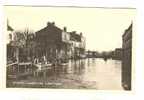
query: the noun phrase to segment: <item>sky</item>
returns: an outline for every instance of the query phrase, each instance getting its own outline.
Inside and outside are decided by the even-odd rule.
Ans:
[[[15,31],[19,30],[23,30],[27,28],[28,28],[34,32],[35,32],[45,27],[46,27],[48,21],[51,22],[55,22],[56,26],[62,29],[66,26],[68,32],[75,31],[79,34],[82,31],[83,35],[86,39],[86,50],[93,50],[101,52],[104,51],[108,51],[113,50],[116,48],[121,48],[122,46],[122,36],[124,32],[135,19],[136,10],[134,9],[118,9],[110,8],[85,8],[65,7],[38,7],[10,6],[6,6],[4,7],[5,13],[5,18],[9,20],[10,25]]]

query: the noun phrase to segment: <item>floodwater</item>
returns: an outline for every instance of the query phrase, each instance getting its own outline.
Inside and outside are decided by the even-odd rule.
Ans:
[[[103,90],[122,90],[121,83],[121,61],[117,60],[108,59],[106,62],[104,59],[96,58],[88,58],[90,59],[85,59],[74,61],[69,61],[69,64],[67,66],[63,66],[56,69],[55,71],[56,77],[58,77],[60,81],[66,80],[66,79],[70,81],[71,82],[62,87],[65,88],[89,88]]]
[[[71,60],[67,65],[55,66],[55,67],[53,66],[49,69],[40,72],[43,72],[38,75],[39,76],[33,76],[28,79],[23,80],[19,80],[19,82],[22,82],[31,84],[35,83],[36,84],[44,83],[45,86],[46,84],[48,88],[53,88],[72,89],[88,89],[107,90],[123,90],[121,86],[121,61],[117,60],[108,59],[105,61],[104,59],[98,58],[86,58],[88,59],[76,60],[77,61]]]

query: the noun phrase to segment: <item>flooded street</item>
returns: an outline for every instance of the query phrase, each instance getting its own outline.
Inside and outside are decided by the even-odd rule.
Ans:
[[[108,90],[112,89],[112,90],[116,89],[117,90],[122,89],[121,84],[121,61],[116,60],[112,60],[110,59],[106,61],[102,60],[104,59],[96,58],[89,58],[91,59],[86,59],[75,61],[69,61],[69,65],[67,66],[63,66],[61,70],[57,70],[58,75],[57,77],[61,76],[62,78],[59,80],[63,80],[64,77],[71,80],[76,80],[71,82],[81,83],[79,84],[82,84],[80,86],[88,88],[93,88],[103,90],[104,88],[104,90],[108,89]],[[72,84],[74,83],[70,83]]]
[[[89,89],[108,90],[122,90],[121,83],[121,61],[109,59],[106,62],[104,59],[96,58],[88,58],[90,59],[85,59],[73,61],[71,59],[67,65],[55,66],[56,67],[52,66],[51,68],[43,70],[40,71],[42,72],[37,75],[39,76],[32,76],[25,79],[21,79],[13,82],[17,83],[15,84],[23,84],[22,86],[23,87],[30,87],[28,85],[32,85],[36,84],[43,85],[48,88],[56,88],[75,89]],[[28,84],[27,85],[25,86],[24,84]],[[38,70],[40,70],[39,68]]]

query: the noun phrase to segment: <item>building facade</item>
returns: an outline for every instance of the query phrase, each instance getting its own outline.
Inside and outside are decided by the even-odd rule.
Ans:
[[[82,36],[79,35],[75,33],[71,32],[67,32],[67,28],[65,27],[62,29],[61,29],[54,24],[56,23],[52,22],[53,23],[48,22],[46,27],[42,29],[41,30],[36,32],[36,44],[37,42],[36,51],[37,51],[36,56],[37,58],[41,58],[41,57],[45,56],[48,61],[50,62],[57,61],[64,62],[70,58],[72,58],[80,52],[80,48],[83,48],[84,50],[84,43],[82,43],[81,38]],[[79,50],[76,50],[77,49]]]
[[[85,53],[85,37],[83,37],[82,33],[78,34],[77,35],[76,31],[72,31],[74,32],[70,32],[70,36],[71,48],[71,58],[77,59],[82,58],[84,57]]]
[[[41,58],[45,56],[47,60],[51,62],[57,59],[57,58],[61,58],[61,54],[64,54],[64,49],[62,52],[62,48],[65,46],[67,46],[63,43],[62,38],[62,34],[65,34],[60,28],[56,27],[54,22],[52,23],[48,22],[46,27],[42,29],[41,30],[36,32],[36,41],[37,45],[36,50],[37,51],[36,56],[37,58]]]
[[[112,53],[112,59],[119,60],[123,59],[122,58],[122,52],[123,54],[122,48],[116,48]]]
[[[132,73],[131,75],[132,67],[132,24],[131,24],[128,29],[125,30],[125,32],[122,37],[123,44],[122,45],[123,51],[122,66],[122,84],[123,88],[127,90],[131,90],[131,81],[132,77],[131,79]]]
[[[7,45],[6,43],[7,49],[7,63],[6,67],[7,71],[7,79],[10,78],[14,78],[17,72],[17,70],[19,59],[19,48],[15,40],[16,36],[16,35],[13,28],[10,26],[8,22],[7,23]]]
[[[6,43],[7,47],[7,64],[9,64],[14,63],[18,61],[18,48],[16,44],[15,39],[16,35],[13,28],[10,26],[8,22],[7,23],[7,45]]]

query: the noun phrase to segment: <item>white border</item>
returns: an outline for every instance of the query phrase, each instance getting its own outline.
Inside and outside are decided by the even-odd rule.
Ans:
[[[62,90],[56,90],[30,89],[23,89],[22,91],[18,91],[21,89],[0,89],[0,96],[5,98],[8,99],[25,100],[29,99],[36,100],[48,100],[52,99],[57,100],[65,99],[76,100],[110,100],[108,99],[113,100],[117,99],[119,100],[123,99],[126,100],[130,100],[128,99],[134,100],[143,95],[142,91],[144,88],[143,89],[144,77],[144,66],[143,62],[144,56],[143,36],[142,34],[144,30],[144,26],[142,22],[144,17],[142,11],[143,7],[142,2],[137,3],[132,0],[119,0],[119,2],[116,0],[84,0],[86,1],[78,0],[69,1],[67,0],[40,0],[36,2],[36,0],[22,0],[24,1],[16,0],[8,0],[2,2],[2,5],[48,5],[67,6],[86,6],[105,7],[128,7],[137,8],[138,14],[137,18],[138,20],[136,26],[138,26],[136,29],[138,33],[136,35],[135,42],[136,46],[134,49],[133,53],[136,54],[133,59],[135,63],[134,65],[136,66],[135,68],[136,74],[137,75],[133,76],[136,80],[134,84],[135,86],[135,92],[131,93],[127,92],[122,92],[116,91],[112,92],[104,91],[100,91],[98,90],[97,92],[93,90],[80,91],[78,90],[67,90],[67,91],[60,89]],[[2,57],[0,57],[0,66],[1,64],[1,60],[3,63],[3,59],[4,53],[2,52],[6,51],[2,48],[0,51],[0,56],[2,53]],[[0,40],[3,41],[3,36],[2,34],[0,36]],[[1,48],[4,42],[0,42]],[[2,76],[2,72],[0,69],[0,77]],[[1,31],[3,30],[0,30],[0,33],[4,33]],[[1,20],[1,24],[2,26],[2,22]],[[1,9],[3,8],[1,7],[0,7]],[[1,65],[0,68],[2,67]],[[0,84],[1,86],[1,82]]]

